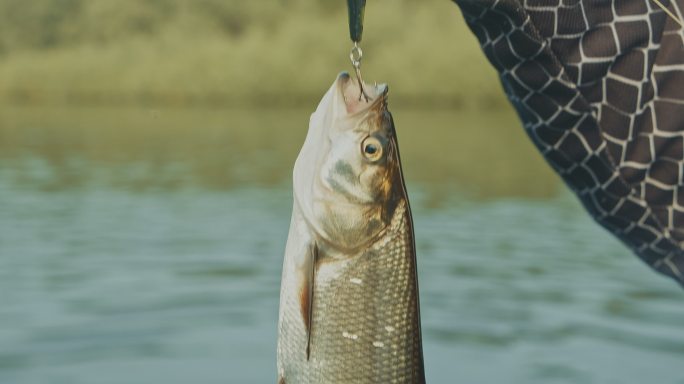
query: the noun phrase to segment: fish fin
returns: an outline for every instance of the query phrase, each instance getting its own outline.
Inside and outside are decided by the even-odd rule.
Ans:
[[[306,357],[308,362],[310,356],[311,334],[313,315],[313,309],[314,291],[316,266],[318,255],[318,247],[316,243],[310,245],[301,271],[303,276],[302,283],[300,289],[300,308],[306,331],[307,338],[306,349]]]

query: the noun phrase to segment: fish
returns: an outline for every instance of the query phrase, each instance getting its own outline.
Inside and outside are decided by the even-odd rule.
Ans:
[[[309,121],[309,129],[293,169],[293,208],[283,265],[278,326],[277,361],[278,384],[308,384],[425,383],[415,243],[412,217],[399,154],[399,150],[393,118],[388,109],[388,88],[386,84],[374,85],[353,81],[348,73],[342,71],[324,96]],[[370,100],[360,99],[361,87],[366,90]]]

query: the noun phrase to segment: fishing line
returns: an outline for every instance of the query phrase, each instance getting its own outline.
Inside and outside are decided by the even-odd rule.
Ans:
[[[666,14],[676,22],[683,28],[684,28],[684,22],[680,19],[671,11],[659,0],[653,0],[653,2],[657,4]]]

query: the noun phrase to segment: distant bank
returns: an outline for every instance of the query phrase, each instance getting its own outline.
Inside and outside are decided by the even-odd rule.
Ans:
[[[346,23],[346,9],[326,1],[296,0],[269,2],[230,0],[200,0],[189,2],[180,0],[120,1],[98,0],[38,1],[6,0],[0,3],[0,104],[120,104],[241,106],[246,105],[299,106],[315,103],[335,72],[351,69],[347,57],[349,46]],[[368,80],[388,82],[392,89],[392,102],[430,108],[492,108],[506,103],[496,76],[486,62],[473,36],[467,29],[457,8],[448,1],[428,0],[418,3],[405,0],[380,0],[369,3],[363,47],[365,52],[364,71]]]

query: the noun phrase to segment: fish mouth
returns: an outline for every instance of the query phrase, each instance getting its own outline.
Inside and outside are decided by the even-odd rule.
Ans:
[[[347,113],[351,115],[367,111],[373,109],[380,108],[386,104],[388,92],[388,88],[387,84],[369,84],[363,81],[363,89],[368,97],[368,100],[363,96],[359,81],[352,78],[348,72],[341,72],[338,76],[337,80],[338,90],[342,97],[346,107]]]

